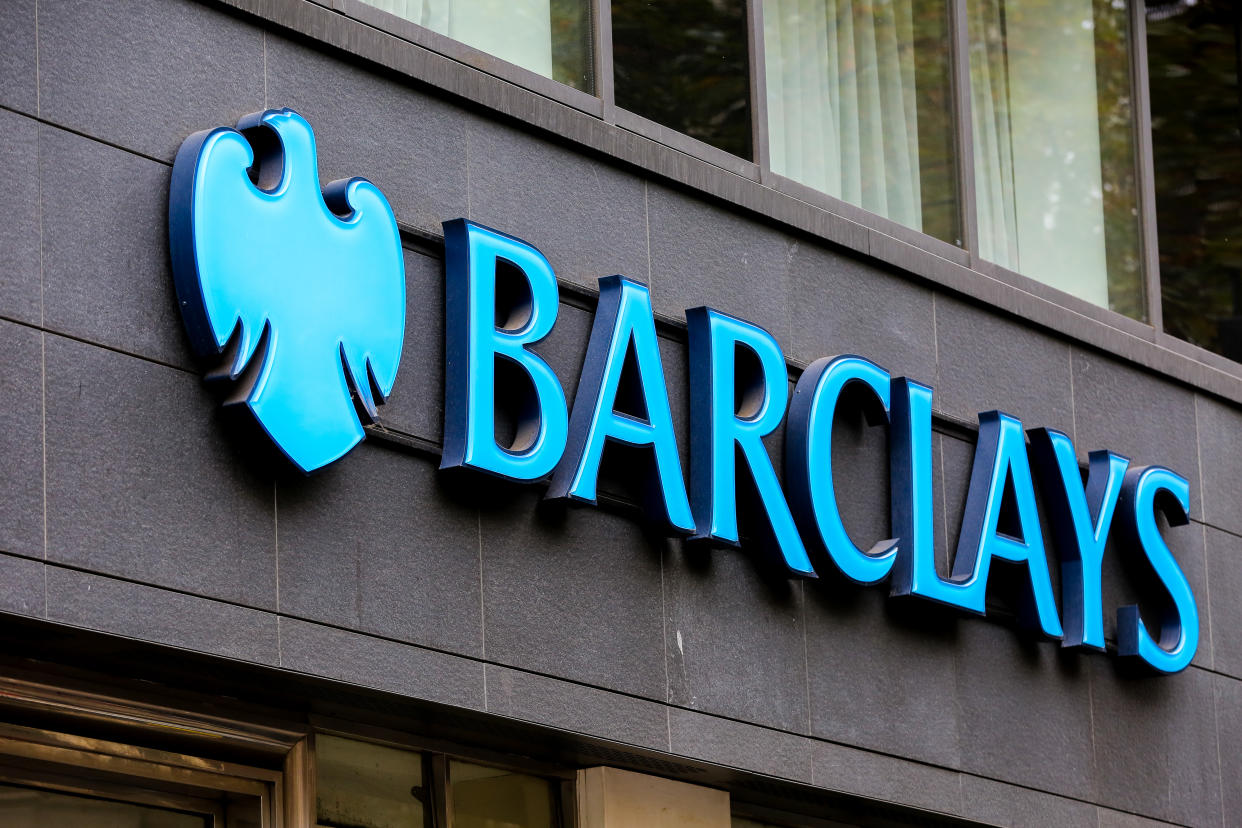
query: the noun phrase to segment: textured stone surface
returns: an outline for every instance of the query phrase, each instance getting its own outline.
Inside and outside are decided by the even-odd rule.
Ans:
[[[5,138],[0,143],[0,179],[5,183],[0,189],[0,214],[6,218],[0,225],[0,316],[36,325],[42,321],[42,299],[40,255],[42,205],[40,198],[39,173],[39,128],[36,121],[8,111],[0,110],[0,134]],[[5,59],[0,44],[0,62]],[[0,31],[4,30],[0,16]],[[0,68],[0,79],[5,77]]]
[[[1041,828],[1052,825],[1068,828],[1097,828],[1097,808],[1091,804],[963,773],[961,777],[962,815],[968,819],[990,825],[1005,826],[1009,828]]]
[[[530,490],[515,489],[474,476],[464,482],[484,506],[481,523],[485,649],[487,660],[659,700],[666,695],[660,565],[662,540],[648,536],[630,519],[590,508],[538,509],[538,495]]]
[[[477,710],[483,709],[483,665],[478,662],[434,651],[288,618],[280,618],[280,666],[294,671],[379,690]]]
[[[1221,802],[1220,754],[1236,747],[1222,744],[1218,752],[1213,674],[1193,667],[1173,677],[1137,677],[1119,671],[1116,661],[1092,659],[1090,665],[1096,779],[1100,804],[1179,824],[1194,825],[1219,825]]]
[[[480,570],[477,510],[450,497],[430,461],[367,441],[335,465],[310,478],[291,474],[279,482],[277,493],[278,540],[280,561],[280,611],[412,643],[423,644],[476,656],[481,654]]]
[[[811,782],[811,758],[814,742],[808,738],[723,718],[674,707],[669,709],[671,749],[674,754],[700,759],[727,766],[791,780]]]
[[[1195,395],[1196,422],[1199,445],[1199,458],[1202,465],[1202,481],[1201,509],[1205,523],[1242,535],[1242,474],[1238,474],[1242,464],[1242,414],[1236,406],[1217,401],[1204,395]],[[1185,476],[1190,471],[1179,471]]]
[[[46,341],[47,538],[49,559],[100,572],[264,608],[275,608],[276,586],[274,487],[269,468],[225,423],[217,401],[194,375],[49,334]]]
[[[1032,643],[991,620],[965,619],[959,622],[959,640],[955,652],[962,769],[974,774],[1090,801],[1096,792],[1092,731],[1093,719],[1087,672],[1098,656],[1064,657],[1055,642]]]
[[[1206,531],[1207,577],[1208,596],[1198,595],[1201,632],[1200,652],[1210,646],[1211,652],[1210,662],[1216,670],[1242,679],[1242,601],[1238,600],[1242,592],[1242,538],[1210,528]]]
[[[47,616],[50,621],[229,658],[272,665],[277,663],[277,619],[272,614],[195,596],[49,565],[47,569]]]
[[[32,559],[0,554],[0,612],[4,612],[40,618],[44,617],[46,604],[45,563]]]
[[[937,294],[935,310],[938,372],[933,386],[935,390],[934,408],[974,424],[978,412],[999,409],[1022,420],[1027,429],[1041,426],[1059,429],[1074,438],[1075,429],[1070,370],[1070,349],[1066,344],[991,311]]]
[[[942,616],[923,612],[931,607],[888,600],[885,587],[862,588],[838,584],[834,590],[817,583],[807,585],[807,647],[812,735],[948,767],[957,767],[960,762],[954,655],[958,646],[955,627]]]
[[[120,0],[106,4],[41,3],[38,17],[40,114],[53,122],[144,154],[170,161],[183,140],[194,131],[232,125],[243,115],[264,109],[264,36],[261,30],[223,12],[186,0]]]
[[[1242,777],[1242,681],[1219,675],[1215,677],[1215,704],[1221,765],[1220,773],[1223,819],[1224,825],[1233,827],[1242,826],[1242,785],[1237,783]]]
[[[0,321],[0,405],[0,500],[0,551],[43,557],[44,552],[44,460],[43,335],[36,330],[8,322]]]
[[[662,704],[495,665],[486,665],[487,712],[664,752],[669,748],[668,717]]]
[[[936,334],[932,292],[856,259],[831,252],[809,241],[797,240],[791,253],[792,327],[788,348],[789,356],[805,365],[821,357],[852,353],[876,362],[895,376],[907,376],[929,385],[934,382],[936,366]]]
[[[768,330],[784,348],[790,341],[791,256],[794,242],[789,236],[673,190],[653,184],[648,187],[648,214],[651,256],[651,285],[656,313],[683,320],[686,308],[706,305],[735,316]]]
[[[1076,432],[1075,444],[1081,457],[1091,450],[1106,448],[1129,457],[1135,465],[1157,464],[1167,466],[1190,482],[1192,516],[1197,518],[1203,515],[1200,488],[1199,453],[1196,441],[1195,396],[1188,390],[1110,358],[1074,349],[1074,392]]]
[[[939,768],[900,760],[892,757],[816,740],[811,746],[814,785],[824,788],[943,813],[957,813],[960,801],[959,774]]]
[[[765,550],[719,549],[681,549],[680,545],[666,558],[665,589],[669,698],[672,703],[797,733],[807,733],[806,644],[804,640],[802,586],[789,579]]]
[[[647,241],[646,188],[643,179],[622,173],[602,163],[504,125],[479,119],[470,122],[469,139],[469,218],[518,237],[541,250],[560,279],[596,290],[602,276],[620,274],[645,283],[650,281]]]
[[[443,221],[468,215],[466,134],[474,118],[449,104],[405,86],[392,83],[342,59],[334,58],[271,34],[266,39],[266,83],[267,107],[291,107],[304,116],[315,130],[322,182],[358,176],[369,179],[382,189],[400,222],[439,234]]]
[[[166,197],[172,170],[167,166],[53,127],[40,129],[41,151],[40,176],[44,199],[43,236],[44,318],[50,329],[125,351],[191,369],[194,365],[178,308],[168,257]]]
[[[36,0],[10,0],[0,6],[0,105],[13,108],[29,114],[36,114],[38,94],[37,87],[38,65],[36,38]]]

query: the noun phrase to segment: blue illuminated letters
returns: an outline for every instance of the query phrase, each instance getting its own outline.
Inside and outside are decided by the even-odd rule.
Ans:
[[[464,219],[445,222],[445,409],[442,469],[465,468],[520,482],[546,482],[548,499],[595,505],[606,451],[643,459],[640,496],[663,531],[726,546],[740,545],[739,492],[755,496],[762,536],[770,534],[788,574],[810,578],[827,573],[861,585],[884,584],[891,596],[932,601],[982,616],[994,560],[1018,565],[1023,626],[1070,647],[1106,649],[1101,571],[1106,553],[1153,572],[1167,594],[1166,604],[1117,609],[1117,653],[1157,673],[1176,673],[1192,663],[1200,634],[1195,596],[1161,532],[1161,514],[1171,529],[1189,523],[1190,493],[1187,479],[1160,465],[1135,467],[1122,455],[1097,449],[1087,456],[1086,476],[1070,437],[1046,427],[1025,432],[1021,421],[998,410],[982,412],[955,557],[947,574],[937,570],[932,388],[853,354],[819,359],[800,373],[790,401],[788,367],[777,339],[759,326],[706,306],[687,310],[690,474],[683,468],[651,298],[646,285],[618,274],[600,279],[598,304],[571,414],[557,373],[532,349],[553,330],[560,306],[557,278],[544,255],[531,244]],[[359,443],[394,384],[403,344],[406,295],[400,232],[384,194],[362,178],[319,185],[314,137],[309,124],[292,110],[271,110],[186,138],[173,164],[168,233],[176,289],[189,340],[212,373],[237,383],[228,401],[245,406],[289,459],[307,473],[333,462]],[[845,404],[858,404],[872,426],[888,432],[889,527],[875,527],[863,547],[847,532],[837,502],[852,470],[833,463],[833,426]],[[1059,559],[1061,601],[1056,601],[1041,524],[1041,506]],[[785,479],[778,477],[770,452],[784,448]],[[783,447],[773,440],[788,411]]]
[[[1173,607],[1160,613],[1156,628],[1158,638],[1153,638],[1135,605],[1121,607],[1117,612],[1118,650],[1122,658],[1138,659],[1160,673],[1174,673],[1185,669],[1193,659],[1199,639],[1199,626],[1196,602],[1186,578],[1161,535],[1156,520],[1157,511],[1162,512],[1171,526],[1183,526],[1189,523],[1189,485],[1186,479],[1163,467],[1147,466],[1130,469],[1124,476],[1120,506],[1123,534],[1132,553],[1135,546],[1145,555],[1172,599]]]
[[[832,460],[832,435],[835,413],[843,391],[851,384],[868,389],[878,405],[871,408],[873,424],[888,422],[891,379],[885,370],[861,357],[849,355],[834,359],[822,358],[809,366],[798,381],[790,407],[786,447],[786,471],[791,503],[805,534],[817,539],[834,564],[848,579],[861,584],[877,583],[888,576],[896,557],[897,541],[883,539],[865,552],[853,542],[846,531],[837,507]]]
[[[210,377],[237,383],[227,402],[245,407],[280,450],[303,472],[312,472],[340,458],[364,438],[363,423],[377,420],[377,407],[393,389],[401,356],[405,322],[405,273],[398,229],[390,206],[378,188],[361,177],[320,185],[315,139],[310,125],[296,112],[286,109],[261,112],[243,118],[236,128],[221,127],[189,135],[175,157],[169,199],[169,240],[175,288],[190,344],[211,369]]]
[[[1067,436],[1055,430],[1040,428],[1030,431],[1031,447],[1052,522],[1053,535],[1061,560],[1062,605],[1065,628],[1064,646],[1082,646],[1101,650],[1105,648],[1102,601],[1101,565],[1109,532],[1129,462],[1128,458],[1106,451],[1093,451],[1089,456],[1088,479],[1084,488],[1073,445]]]
[[[570,498],[594,504],[599,467],[607,439],[635,446],[650,446],[654,456],[655,477],[667,524],[682,533],[694,531],[694,521],[686,493],[648,290],[645,286],[616,275],[600,279],[600,298],[569,427],[568,447],[549,486],[548,498]],[[625,359],[632,345],[638,385],[646,412],[646,422],[615,410]]]
[[[814,572],[762,439],[777,428],[784,416],[788,397],[788,376],[781,348],[768,331],[706,307],[687,310],[691,387],[690,410],[695,427],[691,429],[691,485],[697,537],[738,545],[736,456],[739,452],[747,466],[785,564],[793,574],[815,577]],[[758,362],[758,370],[746,376],[738,370],[737,354],[743,348]],[[738,387],[744,388],[739,400]]]
[[[549,365],[527,348],[547,335],[555,323],[559,305],[558,287],[551,267],[540,251],[517,239],[463,219],[444,223],[446,255],[446,381],[444,446],[441,468],[467,467],[518,481],[537,480],[550,472],[559,461],[566,445],[568,413],[561,384]],[[526,374],[531,397],[517,424],[515,443],[509,448],[499,446],[495,438],[496,360],[503,359]],[[497,326],[497,278],[501,262],[514,270],[525,286],[525,299],[514,304],[512,325]]]
[[[935,567],[932,458],[932,389],[907,378],[899,378],[893,382],[891,403],[890,458],[891,514],[892,530],[897,539],[898,553],[893,573],[891,594],[895,596],[915,595],[946,603],[956,603],[947,596],[954,585],[947,585],[940,579]]]

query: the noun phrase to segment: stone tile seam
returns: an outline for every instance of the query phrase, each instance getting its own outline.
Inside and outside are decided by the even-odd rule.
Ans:
[[[1219,793],[1220,818],[1222,826],[1226,824],[1225,820],[1226,802],[1224,779],[1225,774],[1222,760],[1221,747],[1219,707],[1219,695],[1217,687],[1214,682],[1211,691],[1213,710],[1213,734],[1215,738],[1216,746],[1217,769]]]
[[[60,329],[38,324],[0,313],[0,320],[30,329],[140,360],[156,365],[196,376],[201,376],[201,371],[154,357],[150,355],[128,350],[122,347],[98,341]],[[963,439],[963,431],[972,434],[977,430],[977,425],[969,424],[950,414],[933,409],[933,428],[936,433],[955,439]],[[400,436],[413,438],[421,443],[432,443],[420,435],[392,427],[385,427],[384,430]],[[801,372],[790,371],[790,381],[795,381]]]
[[[20,326],[47,335],[51,335],[66,340],[93,347],[183,373],[201,378],[203,372],[173,363],[145,354],[130,351],[118,346],[99,342],[80,335],[44,325],[38,325],[0,313],[0,321]]]
[[[1190,518],[1190,524],[1196,524],[1219,533],[1227,535],[1242,541],[1242,531],[1234,529],[1218,526],[1201,519],[1195,518]]]
[[[129,577],[61,561],[45,560],[36,556],[8,550],[0,550],[0,557],[13,557],[62,570],[100,577],[115,581],[187,597],[253,612],[259,612],[296,621],[313,624],[317,626],[375,639],[381,641],[457,658],[461,658],[482,664],[491,664],[495,667],[511,669],[568,684],[574,684],[582,687],[632,699],[670,706],[675,709],[711,716],[714,718],[732,721],[789,736],[799,736],[849,747],[854,747],[846,742],[835,742],[813,734],[788,730],[730,716],[671,703],[647,696],[567,678],[551,673],[545,673],[527,668],[450,649],[412,642],[378,633],[363,630],[289,612],[279,612],[266,607],[222,597],[204,595],[200,593]],[[1242,675],[1236,675],[1205,667],[1200,664],[1191,664],[1189,668],[1235,682],[1242,683]],[[926,762],[919,762],[932,767],[944,767]],[[1083,653],[1089,657],[1097,657],[1098,653]],[[883,751],[871,751],[881,755]],[[893,753],[894,757],[905,758]]]
[[[57,328],[37,324],[1,313],[0,320],[83,344],[89,345],[156,365],[200,377],[201,371],[111,344],[101,342]],[[945,411],[933,408],[933,429],[935,433],[954,439],[963,440],[970,438],[977,432],[977,423],[972,423]],[[387,425],[383,430],[400,436],[413,438],[421,443],[437,444],[427,440],[420,435]],[[796,382],[802,370],[795,364],[790,364],[790,380]],[[1206,524],[1232,534],[1242,536],[1238,531]],[[677,342],[671,337],[663,337],[669,341]],[[561,302],[572,307],[570,303]]]
[[[171,162],[104,139],[41,116],[34,116],[11,107],[0,105],[0,110],[8,111],[22,117],[168,167],[172,166]],[[655,315],[658,326],[673,328],[683,334],[676,337],[665,334],[664,338],[681,344],[684,337],[685,321],[658,311]],[[977,424],[961,418],[943,410],[933,408],[933,415],[938,419],[957,428],[972,432],[977,430]],[[1140,365],[1139,370],[1154,377],[1160,381],[1183,385],[1201,394],[1211,392],[1170,376],[1163,371]],[[790,380],[796,381],[806,366],[800,360],[786,357]],[[594,292],[580,285],[558,279],[559,286],[570,296],[582,291],[593,296]],[[170,367],[185,369],[160,360],[132,353],[119,348],[103,345],[111,350],[146,359],[152,362]],[[594,310],[578,302],[561,300],[563,304],[589,311]],[[1002,308],[987,305],[986,310],[1003,315],[1011,315]],[[434,257],[428,250],[406,248],[413,252]],[[52,330],[56,333],[85,342],[90,341]],[[933,289],[933,310],[935,296],[939,291]],[[15,321],[0,314],[0,319]],[[1226,405],[1235,405],[1227,400]],[[938,341],[934,345],[938,352]],[[650,263],[648,281],[650,284]],[[419,233],[420,237],[429,234]],[[470,211],[468,204],[467,215]]]
[[[0,110],[7,111],[26,119],[51,128],[86,139],[98,144],[168,167],[172,167],[172,162],[108,140],[40,115],[35,115],[0,103]]]
[[[277,611],[272,608],[223,597],[204,595],[177,587],[173,587],[122,575],[62,561],[46,560],[41,557],[16,551],[0,550],[0,557],[11,557],[81,574],[107,578],[111,580],[191,598],[254,612],[259,612],[296,621],[310,623],[316,626],[332,629],[391,643],[439,654],[503,668],[519,670],[521,672],[580,686],[587,689],[598,690],[632,699],[670,706],[675,709],[712,716],[715,718],[728,720],[791,736],[801,736],[847,746],[846,742],[833,742],[822,737],[797,731],[785,730],[758,722],[735,718],[727,715],[696,709],[624,690],[618,690],[597,684],[592,684],[550,673],[545,673],[516,665],[503,662],[446,648],[413,642],[402,639],[322,620],[289,612]],[[1200,664],[1191,664],[1189,668],[1235,682],[1242,683],[1242,674],[1225,673],[1220,670],[1204,667]],[[1104,657],[1103,653],[1082,653],[1084,658],[1093,658]],[[1053,644],[1049,641],[1039,643]]]
[[[330,31],[310,32],[293,20],[283,18],[276,12],[264,13],[243,0],[198,0],[212,5],[222,4],[254,17],[261,26],[273,26],[307,36],[335,51],[342,51],[351,56],[413,77],[430,90],[456,100],[463,98],[472,104],[481,105],[502,117],[520,119],[521,109],[516,106],[507,107],[485,102],[464,90],[432,81],[411,72],[408,67],[398,67],[392,60],[351,49],[344,30],[351,27],[357,27],[419,49],[422,57],[434,61],[444,61],[468,72],[479,73],[509,90],[534,96],[540,105],[567,111],[590,119],[589,126],[603,123],[598,117],[518,85],[508,79],[489,74],[367,22],[337,13],[332,22],[340,24],[341,29],[329,26]],[[818,238],[824,238],[829,244],[854,250],[896,268],[909,278],[930,283],[952,292],[964,294],[1019,319],[1027,318],[1031,309],[1019,307],[1030,301],[1053,308],[1050,313],[1085,319],[1092,319],[1079,312],[982,272],[956,266],[972,274],[971,279],[982,278],[988,288],[997,288],[1006,292],[1001,303],[979,298],[979,294],[996,294],[996,289],[968,290],[925,274],[916,273],[886,260],[871,244],[872,237],[882,232],[864,226],[863,245],[850,244],[845,238],[827,238],[812,228],[802,228],[800,221],[796,226]],[[1139,337],[1124,329],[1101,323],[1108,331],[1124,335],[1127,342],[1133,340],[1143,346],[1156,346],[1156,354],[1137,355],[1107,344],[1092,344],[1099,336],[1065,334],[1057,325],[1046,320],[1026,320],[1057,334],[1120,357],[1178,382],[1203,389],[1227,399],[1226,392],[1207,390],[1209,383],[1201,376],[1193,379],[1171,377],[1168,372],[1152,366],[1157,356],[1167,356],[1176,360],[1192,362],[1195,367],[1188,370],[1188,374],[1208,372],[1207,376],[1221,376],[1226,383],[1236,387],[1242,378],[1170,349],[1162,347],[1149,337]],[[603,141],[580,139],[575,141],[584,151],[603,156],[605,161],[635,168],[639,173],[643,172],[670,175],[668,171],[654,171],[640,163],[608,150]],[[681,181],[674,175],[674,181],[694,191],[698,196],[724,201],[731,206],[750,211],[749,207],[692,183]],[[707,165],[720,172],[748,183],[758,182],[662,143],[654,142],[661,148]],[[531,125],[538,134],[563,141],[567,137],[556,129],[541,123]],[[848,219],[825,209],[825,214],[841,222],[855,224]],[[930,257],[953,266],[952,261],[923,250]],[[757,214],[767,220],[774,220],[756,207]],[[913,246],[894,237],[891,241],[909,247]],[[777,223],[787,223],[776,218]]]
[[[173,166],[169,161],[93,135],[41,116],[36,116],[8,106],[0,105],[0,110],[4,110],[36,122],[92,141],[146,160],[152,161],[168,167]],[[1163,371],[1140,364],[1137,369],[1162,381],[1185,386],[1199,393],[1211,395],[1215,398],[1219,396],[1208,390],[1169,375]],[[934,409],[933,414],[939,419],[968,431],[977,430],[977,425],[942,410]],[[658,325],[684,331],[685,321],[661,312],[655,314]],[[786,358],[791,380],[796,380],[806,366],[796,359]],[[558,282],[568,295],[583,290],[583,286],[558,279]],[[1008,309],[988,304],[984,306],[988,312],[1004,316],[1014,316]],[[1205,364],[1204,367],[1220,373],[1225,377],[1229,375]],[[680,338],[666,336],[667,340],[680,342]],[[1227,405],[1236,406],[1232,401],[1224,400]],[[428,255],[428,251],[412,250],[416,252]],[[933,290],[933,302],[936,293],[942,292],[942,290]],[[578,306],[576,302],[563,302],[561,303]],[[1116,356],[1111,350],[1105,349],[1105,353]],[[152,359],[151,361],[167,365],[161,361]],[[129,353],[119,349],[112,349],[122,353]],[[933,288],[942,287],[932,283]],[[581,307],[585,310],[593,310],[588,307]],[[1068,346],[1075,347],[1072,341]],[[467,210],[468,216],[470,211],[468,205]]]
[[[1156,817],[1136,811],[1128,811],[1101,804],[1093,801],[949,766],[939,765],[910,757],[810,734],[795,733],[709,711],[699,710],[521,667],[391,638],[285,613],[279,613],[238,602],[209,597],[81,568],[14,553],[0,552],[5,556],[25,559],[44,564],[45,574],[53,567],[190,597],[209,602],[257,612],[274,617],[278,634],[277,668],[284,669],[281,659],[279,633],[285,619],[450,657],[481,664],[485,676],[487,666],[511,670],[532,676],[634,700],[664,706],[668,718],[674,709],[777,734],[807,741],[806,749],[810,751],[811,741],[937,770],[999,783],[1048,796],[1161,821]],[[1229,679],[1234,677],[1193,665],[1197,669]],[[49,620],[46,615],[39,620],[63,626],[81,626]],[[1217,741],[1219,751],[1219,721],[1216,721]],[[162,644],[177,649],[188,649],[177,645]],[[119,635],[105,630],[96,630],[108,635]],[[226,656],[216,656],[230,660],[246,661]],[[6,612],[0,614],[30,617]]]

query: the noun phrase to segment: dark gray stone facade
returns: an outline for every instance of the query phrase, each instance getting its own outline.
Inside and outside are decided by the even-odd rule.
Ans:
[[[260,22],[191,0],[66,3],[0,2],[0,343],[0,612],[321,676],[983,822],[1019,825],[1242,824],[1242,408],[904,272],[608,159],[282,34]],[[1173,678],[1127,677],[1110,655],[1071,652],[1021,636],[1003,591],[986,620],[890,602],[879,589],[775,576],[755,546],[705,553],[651,533],[623,501],[556,514],[537,508],[543,489],[449,479],[437,471],[443,400],[443,266],[434,242],[415,238],[463,215],[526,239],[545,253],[565,286],[558,329],[540,348],[572,398],[589,329],[596,278],[618,272],[650,283],[683,456],[687,445],[684,308],[706,304],[765,326],[781,343],[794,372],[820,356],[855,351],[936,388],[937,518],[945,558],[956,544],[976,411],[993,408],[1070,434],[1081,453],[1102,447],[1173,468],[1191,481],[1193,523],[1168,535],[1196,593],[1203,632],[1195,665]],[[409,234],[407,333],[400,377],[378,433],[339,463],[308,479],[248,450],[201,379],[178,315],[168,262],[166,216],[171,159],[185,135],[273,105],[298,108],[318,132],[322,180],[362,174],[380,185]],[[880,433],[845,421],[837,434],[845,524],[861,539],[887,536],[886,445]],[[1135,596],[1115,549],[1106,568],[1105,616]]]

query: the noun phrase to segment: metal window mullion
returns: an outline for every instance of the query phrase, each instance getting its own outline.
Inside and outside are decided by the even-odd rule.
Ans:
[[[979,228],[976,207],[976,184],[974,172],[974,147],[971,99],[970,50],[967,0],[948,0],[952,88],[957,156],[957,175],[961,245],[971,256],[972,267],[979,259]]]
[[[747,0],[747,22],[749,45],[749,72],[753,161],[759,166],[761,180],[770,170],[770,161],[767,107],[766,64],[763,17],[763,0]]]
[[[592,11],[595,77],[595,93],[602,100],[604,121],[610,124],[615,123],[615,97],[611,0],[592,0]]]
[[[1163,330],[1162,302],[1160,281],[1154,163],[1145,19],[1145,3],[1141,0],[1132,0],[1128,4],[1130,19],[1131,90],[1133,105],[1133,123],[1140,224],[1140,240],[1148,322],[1158,331]]]
[[[435,753],[426,757],[424,761],[424,775],[430,770],[430,781],[428,787],[431,792],[431,824],[436,828],[451,828],[453,821],[452,797],[448,766],[448,757],[443,754]]]

